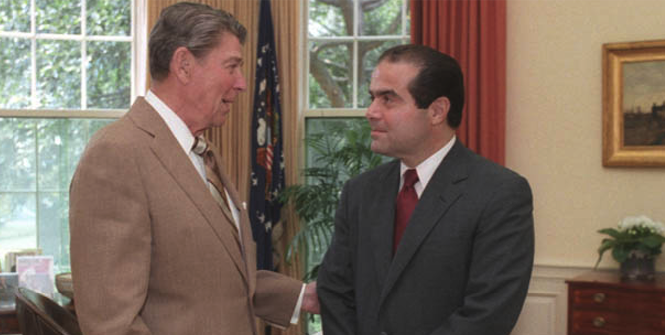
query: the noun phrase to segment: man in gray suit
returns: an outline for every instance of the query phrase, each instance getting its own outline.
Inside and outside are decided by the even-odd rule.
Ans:
[[[455,132],[461,121],[464,98],[463,77],[457,61],[448,56],[425,46],[405,45],[389,49],[381,56],[372,76],[370,91],[372,102],[365,115],[371,125],[372,151],[398,158],[350,180],[344,187],[336,217],[334,238],[319,271],[318,288],[324,334],[411,335],[429,334],[446,335],[508,335],[513,328],[525,299],[532,269],[534,245],[532,194],[527,181],[517,174],[471,152],[456,139]]]

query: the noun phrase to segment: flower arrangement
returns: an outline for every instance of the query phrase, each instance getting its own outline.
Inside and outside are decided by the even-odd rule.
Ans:
[[[599,233],[611,236],[603,239],[601,245],[598,249],[599,257],[595,267],[597,267],[600,262],[605,251],[612,249],[612,256],[617,262],[622,263],[631,257],[638,258],[652,259],[661,253],[661,249],[662,245],[665,241],[665,226],[662,222],[654,221],[646,216],[632,216],[624,218],[618,225],[618,229],[612,228],[599,229]]]

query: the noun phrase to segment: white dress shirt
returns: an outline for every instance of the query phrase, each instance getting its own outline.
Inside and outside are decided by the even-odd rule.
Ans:
[[[453,136],[449,142],[432,155],[415,167],[419,180],[414,184],[414,188],[417,194],[419,199],[434,173],[451,149],[456,140],[456,136]],[[402,188],[404,181],[404,172],[410,168],[401,161],[400,168],[400,182],[398,192]]]
[[[195,153],[192,149],[195,139],[193,135],[189,129],[179,116],[174,112],[160,99],[150,90],[145,94],[145,100],[155,109],[165,122],[189,158],[203,180],[207,186],[207,181],[203,157]],[[236,206],[229,206],[234,219],[234,223],[239,232],[239,213]],[[225,188],[223,196],[226,197],[227,203],[233,204]]]

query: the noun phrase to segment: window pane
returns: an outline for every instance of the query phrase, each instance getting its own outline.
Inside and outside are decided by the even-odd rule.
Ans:
[[[361,6],[362,16],[359,16],[359,33],[362,35],[400,35],[402,32],[402,6],[403,0],[389,0],[384,2],[368,1],[361,2]]]
[[[353,35],[353,1],[336,1],[336,5],[326,4],[330,1],[316,0],[309,0],[309,20],[308,29],[309,35],[313,37],[332,36],[344,36]]]
[[[39,193],[39,216],[37,220],[38,224],[38,235],[39,247],[44,255],[52,255],[59,271],[69,269],[69,251],[64,251],[69,249],[68,207],[68,191],[50,192]]]
[[[326,165],[331,162],[338,167],[335,168],[339,175],[341,184],[349,178],[356,175],[361,172],[365,171],[368,167],[382,161],[386,161],[387,157],[382,156],[374,153],[369,149],[371,140],[369,124],[364,117],[332,118],[327,118],[306,118],[306,136],[309,139],[318,135],[323,136],[321,142],[322,144],[316,145],[316,150],[309,142],[306,148],[306,167],[321,167]],[[347,146],[347,149],[343,155],[337,154],[329,161],[321,159],[323,155],[320,151],[329,152],[335,151]],[[371,161],[377,157],[379,161]]]
[[[0,86],[0,108],[6,108],[13,109],[26,108],[30,106],[30,68],[31,64],[30,59],[30,40],[26,39],[12,38],[1,37],[0,40],[0,78],[2,78]]]
[[[131,32],[130,28],[131,14],[131,0],[87,0],[87,20],[86,22],[88,35],[114,35],[129,36]]]
[[[406,0],[406,25],[405,30],[404,30],[407,35],[410,35],[410,26],[411,22],[410,7],[410,2],[412,1]]]
[[[128,42],[88,42],[87,90],[88,98],[87,103],[89,108],[128,108],[130,103],[131,44]]]
[[[37,248],[35,217],[36,217],[35,202],[35,197],[34,193],[16,193],[0,192],[0,246],[5,250],[14,249]]]
[[[39,40],[37,43],[37,90],[39,104],[41,108],[68,108],[81,109],[81,71],[80,67],[81,57],[81,42],[71,41],[45,40]]]
[[[66,154],[67,169],[66,178],[67,186],[73,175],[79,160],[88,142],[94,133],[103,127],[115,121],[115,119],[66,119],[68,126],[66,127],[67,135],[65,136],[64,151]]]
[[[65,179],[60,177],[60,168],[63,162],[63,127],[65,126],[63,120],[56,120],[44,119],[38,121],[38,137],[39,177],[39,191],[58,191],[61,187],[60,179]]]
[[[37,33],[68,34],[81,34],[81,2],[69,0],[35,0],[36,18]]]
[[[311,108],[332,108],[352,107],[352,88],[353,70],[351,53],[353,44],[350,42],[312,42],[310,45],[310,62],[309,99]]]
[[[0,244],[4,248],[41,248],[44,254],[53,255],[59,271],[65,271],[69,268],[68,193],[70,181],[85,146],[95,131],[116,120],[112,119],[40,119],[0,118],[0,163],[8,168],[0,170]],[[35,179],[39,179],[39,185],[35,184]]]
[[[38,128],[39,188],[39,192],[68,192],[69,184],[79,158],[92,134],[105,125],[111,123],[113,119],[38,119]]]
[[[0,30],[4,31],[25,32],[30,32],[30,5],[29,0],[3,0],[0,4]]]
[[[343,146],[345,143],[344,134],[341,132],[345,129],[351,129],[354,125],[358,126],[367,121],[363,118],[359,117],[355,117],[351,118],[306,118],[306,137],[309,138],[318,134],[325,134],[326,138],[326,146],[330,146],[332,151],[335,147]],[[321,167],[321,154],[310,145],[306,145],[306,167]],[[343,170],[345,166],[340,166],[339,169]]]
[[[353,118],[307,118],[306,123],[306,135],[309,141],[306,147],[306,168],[318,168],[322,170],[316,170],[315,175],[329,176],[325,181],[336,186],[322,189],[333,194],[321,196],[321,199],[330,199],[323,204],[318,204],[316,208],[332,208],[328,211],[324,210],[319,212],[321,216],[328,216],[326,221],[331,225],[330,232],[333,228],[334,213],[339,197],[339,193],[344,183],[352,176],[368,169],[371,159],[375,165],[380,162],[381,157],[369,151],[369,129],[367,121],[360,117]],[[316,265],[320,264],[327,248],[329,243],[309,243],[305,257],[307,274],[313,270]],[[313,321],[308,322],[308,330],[311,335],[321,330],[320,320],[317,316]],[[326,235],[324,229],[309,230],[310,234],[319,236],[316,240],[329,241],[330,236]],[[306,183],[317,184],[317,178],[310,176]],[[314,140],[317,135],[321,136],[319,140]],[[308,224],[301,221],[301,225]]]
[[[358,51],[360,61],[358,78],[359,82],[358,99],[358,107],[365,108],[369,106],[371,102],[370,97],[368,93],[371,80],[371,74],[376,66],[379,56],[386,50],[397,45],[403,44],[401,40],[390,40],[386,41],[376,41],[358,42],[359,53]]]
[[[0,167],[0,192],[33,192],[36,188],[35,177],[36,179],[36,156],[35,146],[36,132],[35,134],[36,124],[35,120],[18,118],[0,118]]]

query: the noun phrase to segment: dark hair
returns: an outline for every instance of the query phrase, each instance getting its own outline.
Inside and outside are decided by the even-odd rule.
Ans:
[[[408,44],[393,47],[383,52],[378,61],[388,61],[393,63],[404,62],[411,64],[419,68],[419,72],[409,84],[408,89],[415,101],[418,108],[427,108],[438,98],[443,96],[449,98],[451,106],[447,118],[447,122],[450,127],[457,128],[461,122],[464,103],[464,84],[462,71],[457,61],[448,55],[428,47],[420,45]]]
[[[171,59],[176,49],[183,46],[190,50],[196,58],[203,58],[214,48],[218,45],[221,34],[227,32],[232,34],[238,38],[240,43],[244,44],[246,33],[245,27],[241,24],[229,13],[206,5],[187,2],[180,2],[163,9],[157,21],[150,34],[149,41],[149,55],[150,73],[153,80],[160,81],[168,76]]]

